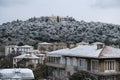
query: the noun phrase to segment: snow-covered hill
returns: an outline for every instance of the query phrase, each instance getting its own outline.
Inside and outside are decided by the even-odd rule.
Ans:
[[[58,16],[54,17],[49,17],[31,18],[25,21],[18,20],[10,22],[4,23],[1,25],[0,26],[0,43],[3,44],[18,44],[22,43],[26,44],[30,44],[32,45],[40,41],[45,41],[50,42],[59,41],[57,42],[62,41],[67,42],[71,41],[78,42],[82,41],[91,42],[95,42],[97,41],[104,42],[107,44],[120,44],[120,25],[108,24],[106,23],[94,22],[76,21],[74,18],[70,17],[61,17]]]

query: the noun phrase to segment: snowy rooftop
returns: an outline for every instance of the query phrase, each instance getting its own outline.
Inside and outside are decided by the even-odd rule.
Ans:
[[[100,42],[99,42],[95,42],[91,44],[95,45],[100,44],[105,44]]]
[[[96,45],[80,45],[74,48],[70,49],[70,53],[66,55],[75,56],[88,57],[96,57],[94,58],[98,57],[103,48],[99,49],[98,50]]]
[[[100,58],[120,58],[120,49],[111,47],[110,46],[106,46],[103,50],[100,55]]]
[[[12,68],[14,69],[11,68],[9,69],[0,69],[0,79],[26,79],[31,80],[29,79],[34,79],[34,76],[32,70],[25,68]]]
[[[70,49],[68,48],[64,48],[66,49],[55,50],[57,51],[48,52],[47,55],[51,56],[55,56],[58,57],[63,55],[68,54],[68,53]]]
[[[21,55],[14,57],[15,58],[25,58],[34,59],[38,59],[40,58],[33,54],[23,54]]]
[[[25,45],[23,46],[21,47],[31,47],[33,46]]]
[[[89,45],[89,43],[85,42],[79,42],[81,43],[77,43],[77,45]]]
[[[10,45],[5,47],[18,47],[16,48],[21,47],[33,47],[28,45],[20,46],[14,45]]]
[[[55,56],[59,55],[64,56],[74,56],[85,57],[100,58],[116,58],[120,57],[120,49],[115,48],[108,46],[103,46],[103,48],[99,49],[97,49],[97,45],[94,45],[98,43],[96,43],[92,45],[80,45],[74,48],[70,49],[67,49],[69,48],[54,51],[48,53],[47,56]],[[100,44],[102,44],[101,42]]]
[[[42,42],[44,43],[38,43],[44,45],[49,45],[53,43]]]

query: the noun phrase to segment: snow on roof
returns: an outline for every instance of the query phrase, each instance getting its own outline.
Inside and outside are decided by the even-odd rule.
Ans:
[[[44,43],[38,43],[44,45],[49,45],[53,43],[42,42]]]
[[[96,57],[94,58],[98,57],[103,48],[101,49],[97,49],[97,46],[93,45],[80,45],[76,47],[75,48],[69,49],[68,48],[55,51],[50,52],[48,55],[48,56],[52,55],[50,56],[54,55],[52,56],[57,55],[70,56],[75,56],[88,57]]]
[[[105,47],[102,52],[100,56],[100,58],[120,58],[120,49],[108,46],[105,46]]]
[[[97,58],[102,50],[104,48],[99,49],[98,50],[96,45],[80,45],[76,47],[71,49],[70,52],[71,53],[67,55],[70,56],[75,56],[88,57],[92,57]]]
[[[33,46],[25,45],[23,46],[21,47],[31,47]]]
[[[101,42],[95,42],[91,44],[95,45],[100,44],[105,44]]]
[[[89,45],[89,43],[85,42],[79,42],[81,43],[77,43],[77,45]]]
[[[32,70],[31,70],[27,68],[12,68],[14,69],[10,68],[8,69],[0,69],[0,79],[26,79],[31,80],[29,79],[34,79],[34,76]]]
[[[58,57],[63,55],[68,54],[69,50],[69,48],[65,48],[65,49],[56,50],[51,52],[49,52],[48,51],[47,56],[54,56]]]
[[[45,56],[45,54],[37,54],[35,55],[41,56]]]
[[[40,58],[33,54],[23,54],[15,57],[13,58],[26,58],[33,59],[37,59]]]
[[[97,45],[80,45],[76,47],[71,49],[65,48],[67,49],[62,49],[54,51],[48,53],[47,56],[73,56],[84,57],[99,58],[120,58],[120,49],[111,47],[109,46],[104,46],[103,48],[99,49],[97,49]]]

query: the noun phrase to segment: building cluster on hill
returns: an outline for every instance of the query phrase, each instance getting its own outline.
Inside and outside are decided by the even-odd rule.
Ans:
[[[74,44],[73,43],[69,44],[69,47],[66,43],[60,42],[62,43],[53,43],[41,42],[43,43],[38,43],[38,48],[36,51],[32,46],[26,45],[22,46],[10,45],[5,47],[5,56],[9,56],[12,54],[14,55],[13,60],[13,64],[15,68],[16,66],[20,67],[24,65],[19,63],[23,63],[21,62],[26,61],[25,66],[32,69],[36,67],[38,65],[36,64],[41,64],[45,63],[45,66],[46,64],[48,70],[46,74],[47,74],[47,78],[51,79],[52,80],[69,80],[70,76],[79,71],[84,71],[88,72],[93,75],[96,80],[118,80],[120,79],[119,75],[120,77],[120,49],[109,46],[107,46],[103,43],[97,42],[89,44],[90,43],[82,42]],[[92,80],[88,77],[85,78],[90,80]]]

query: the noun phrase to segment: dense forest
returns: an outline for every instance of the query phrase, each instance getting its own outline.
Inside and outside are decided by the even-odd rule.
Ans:
[[[71,17],[60,17],[58,16],[44,17],[43,16],[38,18],[34,17],[29,19],[25,21],[19,20],[14,21],[10,22],[4,23],[1,25],[0,26],[0,44],[6,44],[4,45],[13,44],[18,44],[16,45],[23,44],[28,44],[32,45],[37,44],[37,43],[42,41],[51,42],[79,42],[83,41],[92,43],[93,42],[100,41],[98,42],[103,42],[108,45],[114,44],[115,45],[120,45],[120,25],[110,24],[98,22],[86,22],[82,20],[83,21],[78,21]]]

